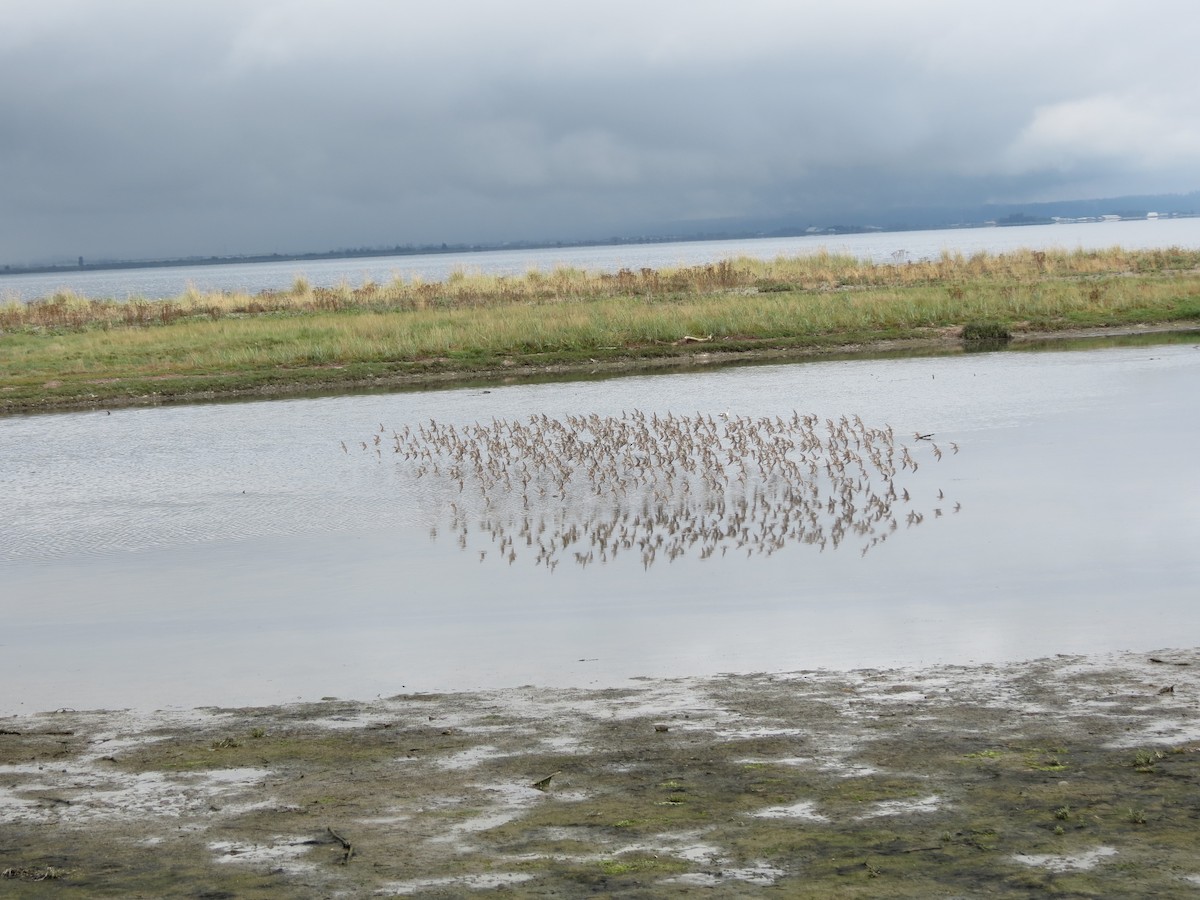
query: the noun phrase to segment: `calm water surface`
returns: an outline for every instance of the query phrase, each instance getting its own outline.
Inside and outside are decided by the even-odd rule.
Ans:
[[[332,695],[365,699],[398,692],[520,685],[609,685],[632,677],[1012,659],[1046,654],[1200,645],[1200,472],[1194,453],[1200,433],[1200,350],[1195,343],[1079,352],[1000,353],[924,359],[821,362],[558,384],[20,417],[0,419],[0,475],[4,527],[0,539],[0,714],[63,707],[253,704]],[[446,526],[446,485],[360,447],[377,433],[437,421],[461,426],[542,415],[619,415],[636,408],[650,415],[859,416],[869,425],[889,425],[921,460],[920,470],[897,476],[926,517],[861,555],[861,540],[825,548],[792,542],[770,555],[737,551],[701,560],[693,553],[646,567],[635,552],[583,568],[568,557],[552,571],[524,555],[509,564],[476,526],[464,551]],[[546,497],[542,514],[587,514]],[[915,432],[932,433],[945,455],[937,462]]]
[[[192,285],[203,291],[229,290],[256,293],[263,290],[289,288],[297,276],[304,275],[314,286],[359,285],[369,281],[384,283],[396,278],[444,281],[454,270],[519,276],[531,269],[549,271],[560,265],[595,271],[698,265],[741,256],[763,259],[812,254],[825,250],[880,262],[933,258],[945,251],[969,255],[980,252],[998,253],[1022,249],[1104,249],[1119,245],[1128,249],[1200,246],[1200,217],[1103,223],[980,228],[861,234],[529,250],[510,250],[371,258],[259,263],[25,275],[0,275],[0,299],[35,299],[67,287],[87,297],[176,297]]]

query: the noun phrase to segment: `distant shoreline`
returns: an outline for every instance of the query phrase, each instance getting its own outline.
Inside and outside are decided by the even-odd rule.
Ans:
[[[1071,219],[1026,216],[1007,220],[909,227],[899,226],[888,227],[841,225],[760,231],[738,231],[654,237],[642,236],[616,237],[606,240],[554,241],[526,241],[494,243],[401,245],[385,248],[343,249],[294,253],[196,256],[146,260],[105,260],[73,264],[63,263],[39,265],[0,265],[0,279],[7,275],[13,276],[208,266],[416,256],[665,244],[830,236],[879,233],[905,233],[944,230],[967,230],[1057,224],[1104,223],[1098,216]],[[1155,218],[1170,219],[1197,218],[1199,213],[1165,213]],[[1107,220],[1139,221],[1146,217],[1130,216]]]
[[[654,237],[629,237],[606,240],[509,242],[490,244],[466,244],[404,245],[389,248],[247,255],[168,258],[160,260],[112,260],[79,265],[61,264],[34,266],[5,266],[0,269],[0,275],[59,274],[67,272],[104,271],[136,269],[248,264],[270,262],[301,262],[305,261],[455,254],[659,244],[796,237],[806,236],[805,231],[765,233],[754,232]],[[911,231],[940,230],[943,226],[934,228],[876,229],[861,227],[832,228],[818,233],[834,235],[892,231],[899,233]],[[968,226],[953,226],[964,228],[993,227],[981,224]]]

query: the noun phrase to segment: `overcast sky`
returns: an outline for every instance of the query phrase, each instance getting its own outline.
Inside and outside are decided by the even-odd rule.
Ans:
[[[1200,187],[1200,19],[1193,0],[820,0],[610,0],[588,4],[559,0],[170,0],[0,0],[0,264],[80,256],[149,257],[298,251],[411,243],[590,238],[728,217],[793,216],[800,222],[851,221],[905,205],[949,205],[1193,191]]]

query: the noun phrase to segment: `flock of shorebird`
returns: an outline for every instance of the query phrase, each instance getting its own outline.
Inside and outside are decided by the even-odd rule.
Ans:
[[[377,459],[396,458],[409,478],[426,479],[421,499],[438,507],[432,537],[445,527],[466,550],[473,524],[490,539],[479,560],[499,557],[511,564],[526,555],[553,571],[564,558],[584,566],[636,552],[645,567],[691,553],[703,559],[733,551],[769,555],[793,543],[835,549],[853,540],[864,555],[898,530],[960,509],[939,489],[925,512],[899,479],[929,460],[940,461],[944,453],[929,434],[914,433],[913,449],[896,441],[892,427],[870,428],[857,416],[835,420],[793,412],[789,418],[723,415],[657,415],[635,410],[617,417],[532,415],[528,419],[459,426],[432,421],[389,433],[383,424],[360,448]]]

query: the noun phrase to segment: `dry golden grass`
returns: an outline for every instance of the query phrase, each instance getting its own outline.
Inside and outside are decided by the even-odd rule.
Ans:
[[[68,330],[168,324],[181,319],[247,317],[275,314],[330,312],[346,310],[422,310],[592,300],[618,297],[667,298],[726,293],[816,292],[862,288],[944,285],[957,300],[970,284],[983,281],[1016,287],[1036,281],[1192,271],[1200,266],[1200,251],[1178,249],[1131,251],[1115,248],[1103,251],[1022,251],[999,255],[979,254],[969,257],[946,253],[936,260],[886,264],[826,253],[764,261],[744,257],[701,266],[598,273],[563,267],[547,272],[532,270],[519,277],[455,271],[443,282],[397,279],[386,284],[366,283],[360,286],[312,287],[305,277],[297,277],[290,290],[256,293],[187,291],[176,297],[159,300],[88,298],[67,290],[26,303],[10,302],[0,306],[0,330],[45,329]]]
[[[298,390],[307,384],[362,383],[382,378],[493,372],[517,365],[583,368],[602,360],[625,361],[690,354],[690,344],[731,353],[752,350],[796,351],[891,339],[945,337],[965,326],[985,324],[997,333],[1200,320],[1200,251],[1124,251],[1057,253],[1032,252],[882,265],[827,254],[767,261],[740,259],[705,266],[596,275],[569,268],[510,277],[456,273],[442,283],[396,280],[388,284],[319,288],[300,278],[289,290],[255,295],[190,291],[162,301],[89,299],[65,292],[31,303],[0,306],[0,410],[114,401],[132,397]]]

